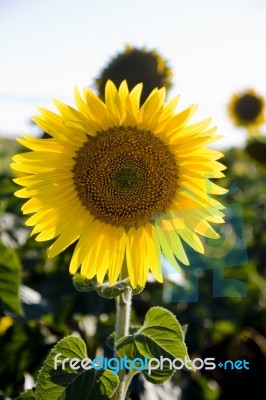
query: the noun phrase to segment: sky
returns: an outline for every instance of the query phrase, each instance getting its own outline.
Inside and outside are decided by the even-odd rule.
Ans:
[[[96,0],[0,0],[0,136],[9,137],[21,136],[25,131],[36,135],[36,128],[30,122],[32,115],[37,114],[39,105],[54,110],[52,99],[57,98],[73,105],[73,91],[75,84],[79,87],[94,85],[94,80],[103,68],[117,52],[121,52],[126,44],[149,49],[155,49],[166,58],[174,73],[173,81],[174,85],[168,97],[181,94],[180,109],[196,103],[200,106],[194,120],[211,117],[223,137],[215,147],[223,148],[243,144],[246,139],[245,130],[234,128],[227,114],[227,105],[232,93],[251,88],[266,98],[266,0]]]

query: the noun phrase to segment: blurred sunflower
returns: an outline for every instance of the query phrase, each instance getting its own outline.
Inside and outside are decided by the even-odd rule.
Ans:
[[[4,334],[9,327],[13,325],[14,321],[13,320],[10,316],[3,316],[1,317],[0,318],[0,335]]]
[[[217,161],[223,154],[204,146],[216,140],[215,127],[208,129],[210,119],[187,125],[196,108],[192,106],[179,113],[175,113],[178,97],[165,104],[165,89],[155,89],[143,105],[139,107],[142,85],[138,84],[130,93],[125,80],[118,89],[108,80],[105,91],[105,102],[101,101],[91,90],[84,89],[83,98],[77,89],[75,93],[77,110],[59,101],[55,101],[59,114],[40,108],[40,115],[34,118],[35,122],[53,138],[39,139],[25,135],[25,139],[17,140],[32,151],[14,156],[12,168],[29,174],[14,181],[25,188],[16,191],[16,196],[29,199],[22,208],[24,214],[34,213],[25,223],[33,227],[32,234],[37,234],[36,241],[56,239],[48,250],[48,257],[54,257],[77,240],[69,270],[73,274],[81,267],[80,274],[88,279],[95,277],[100,284],[107,276],[112,286],[117,280],[124,264],[133,288],[145,285],[149,269],[158,281],[162,282],[161,253],[178,269],[178,259],[185,264],[189,264],[181,239],[197,251],[203,253],[204,249],[198,234],[213,238],[220,237],[208,222],[223,223],[222,204],[211,198],[210,194],[222,194],[227,191],[213,183],[210,179],[222,177],[224,166]]]
[[[148,50],[144,48],[135,48],[126,44],[124,52],[119,53],[109,62],[95,81],[99,94],[100,99],[104,99],[105,91],[105,86],[108,80],[111,80],[118,87],[126,79],[130,91],[140,82],[144,83],[143,86],[140,101],[141,106],[152,91],[153,89],[165,87],[167,91],[172,85],[172,71],[168,65],[167,61],[155,50]]]
[[[257,161],[262,167],[263,165],[265,169],[266,160],[265,156],[266,152],[266,141],[264,137],[259,138],[261,139],[256,139],[250,140],[247,144],[245,148],[246,153],[253,159]]]
[[[255,91],[251,89],[240,93],[234,94],[231,99],[228,106],[230,116],[236,126],[243,126],[249,129],[253,127],[259,126],[265,122],[264,113],[264,105],[265,107],[264,99],[255,92]]]

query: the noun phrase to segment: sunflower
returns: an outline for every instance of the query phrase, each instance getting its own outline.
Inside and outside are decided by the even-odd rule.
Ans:
[[[13,320],[10,316],[3,316],[1,317],[0,318],[0,335],[3,335],[9,327],[13,325],[14,321]]]
[[[168,91],[172,85],[172,79],[173,73],[166,60],[155,50],[148,50],[144,48],[136,48],[126,44],[124,52],[121,52],[115,55],[102,71],[98,78],[94,81],[98,91],[100,99],[104,99],[106,82],[111,79],[117,87],[121,84],[123,80],[126,80],[128,85],[129,90],[133,89],[139,82],[143,82],[143,86],[140,101],[140,105],[142,105],[154,88],[160,88],[164,87]]]
[[[28,135],[18,141],[32,151],[13,156],[12,168],[26,174],[14,181],[24,187],[16,192],[16,196],[28,199],[22,207],[23,214],[33,214],[25,223],[34,227],[31,234],[37,234],[36,241],[55,240],[48,250],[48,257],[55,256],[77,241],[70,263],[70,273],[75,274],[79,268],[82,276],[88,279],[96,278],[99,284],[108,279],[111,286],[117,281],[123,267],[133,287],[144,286],[150,270],[158,281],[162,282],[161,253],[178,269],[180,260],[183,264],[189,264],[183,245],[183,240],[200,253],[205,252],[198,234],[213,238],[220,237],[209,223],[223,223],[222,205],[210,196],[227,192],[212,182],[212,178],[222,178],[224,166],[217,161],[223,154],[204,146],[216,140],[215,127],[209,128],[210,119],[192,124],[186,124],[197,108],[193,105],[179,113],[175,113],[178,97],[165,104],[165,89],[154,89],[143,105],[139,107],[142,85],[138,84],[129,92],[126,80],[118,88],[108,80],[105,92],[105,103],[90,90],[84,88],[83,97],[76,88],[75,95],[77,110],[59,101],[55,101],[59,114],[40,108],[40,115],[33,120],[52,137],[48,139],[34,138]]]
[[[261,139],[256,139],[250,140],[247,144],[245,148],[245,151],[252,159],[257,161],[260,165],[265,167],[266,161],[265,157],[266,151],[266,141],[264,137],[259,138]]]
[[[264,113],[264,99],[256,92],[252,89],[248,90],[234,94],[231,99],[228,106],[229,114],[231,118],[236,126],[243,126],[249,128],[259,126],[265,122]]]

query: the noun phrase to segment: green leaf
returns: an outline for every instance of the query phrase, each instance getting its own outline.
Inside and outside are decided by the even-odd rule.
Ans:
[[[0,299],[9,310],[19,315],[23,315],[22,307],[19,298],[19,293],[20,277],[21,267],[19,259],[14,249],[7,248],[0,243]]]
[[[86,354],[86,346],[83,340],[74,336],[69,336],[59,341],[49,354],[42,367],[37,378],[36,395],[36,400],[96,400],[105,400],[111,397],[116,389],[118,384],[118,377],[108,370],[83,369],[79,363],[79,369],[70,368],[69,360],[64,363],[64,369],[62,362],[64,358],[81,360],[85,359],[90,361]],[[58,359],[57,367],[55,370],[55,358],[56,354]]]
[[[188,328],[188,324],[184,324],[186,325],[182,325],[182,328],[184,335],[185,338],[187,333]]]
[[[19,395],[20,396],[13,399],[14,400],[35,400],[35,394],[33,390],[28,390],[28,391]]]
[[[134,334],[121,338],[117,343],[117,350],[121,358],[122,357],[126,356],[130,359],[147,357],[149,360],[153,358],[160,360],[160,357],[169,358],[171,361],[177,358],[184,360],[186,356],[188,361],[189,358],[184,340],[184,333],[179,323],[171,312],[161,307],[153,307],[148,312],[145,318],[144,325]],[[169,379],[175,371],[169,368],[169,363],[165,362],[162,369],[153,370],[150,375],[146,370],[142,371],[146,379],[151,382],[156,384],[160,384]]]
[[[109,334],[106,340],[106,344],[109,349],[115,351],[115,332],[111,332],[113,333]],[[133,334],[139,330],[140,326],[139,325],[137,326],[130,326],[129,329],[129,333],[132,334]]]
[[[109,349],[114,351],[115,349],[115,332],[113,332],[110,334],[109,335],[106,340],[106,344]]]

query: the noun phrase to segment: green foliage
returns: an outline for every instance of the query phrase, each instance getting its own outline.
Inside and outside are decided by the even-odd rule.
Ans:
[[[34,400],[35,398],[35,392],[32,390],[28,390],[27,392],[23,393],[18,397],[14,398],[14,400]]]
[[[184,340],[184,334],[180,325],[173,314],[164,308],[158,307],[152,307],[147,314],[143,326],[135,333],[120,339],[117,343],[117,350],[120,356],[122,357],[126,356],[131,359],[148,357],[148,359],[155,358],[160,359],[161,356],[172,360],[176,358],[180,358],[183,360],[186,356],[189,361],[189,358]],[[154,370],[150,375],[145,371],[143,371],[145,378],[152,383],[160,384],[168,379],[172,376],[173,372],[174,371],[166,367],[162,370]]]
[[[265,166],[266,162],[265,151],[266,153],[266,141],[264,137],[262,137],[258,139],[254,139],[247,143],[245,150],[247,154],[259,163],[260,163]]]
[[[17,255],[13,249],[5,248],[0,242],[0,252],[1,256],[0,261],[0,302],[4,303],[4,307],[18,315],[22,315],[23,312],[19,298],[19,292],[20,278],[21,268],[20,261]]]
[[[0,378],[1,388],[7,395],[12,396],[16,395],[20,392],[23,392],[24,376],[25,370],[34,377],[37,372],[47,352],[50,348],[50,344],[46,343],[54,338],[48,336],[48,331],[42,331],[41,326],[37,321],[31,321],[25,324],[25,321],[16,321],[6,332],[4,335],[0,335]]]
[[[73,359],[82,360],[87,357],[86,350],[86,346],[83,340],[74,336],[70,336],[61,340],[52,350],[49,354],[37,378],[36,395],[36,400],[73,400],[75,397],[75,400],[105,400],[112,396],[118,384],[118,377],[109,370],[99,371],[92,369],[87,370],[82,368],[73,370],[67,362],[64,368],[60,365],[56,370],[54,364],[54,359],[56,355],[61,353],[61,360],[66,358]]]
[[[213,382],[209,382],[207,378],[201,375],[195,375],[191,378],[190,385],[184,388],[183,393],[182,400],[188,400],[195,399],[195,398],[199,400],[217,400],[219,399],[220,391],[218,385]]]
[[[6,138],[0,137],[0,171],[9,171],[10,157],[16,152],[20,146],[19,145],[15,140]]]
[[[227,337],[236,333],[236,327],[234,323],[230,321],[226,321],[220,320],[213,324],[212,333],[212,338],[214,342],[219,342],[226,337]]]

